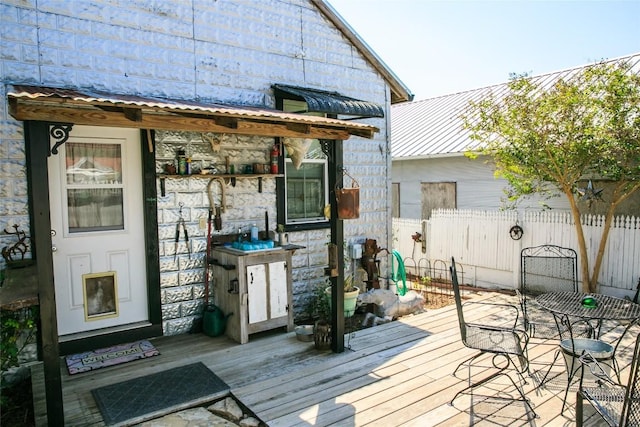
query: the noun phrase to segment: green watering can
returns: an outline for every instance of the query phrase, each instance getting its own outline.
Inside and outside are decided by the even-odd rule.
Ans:
[[[215,305],[210,305],[205,308],[203,319],[203,332],[207,335],[211,337],[216,337],[221,335],[224,333],[228,318],[234,313],[230,313],[225,316],[220,309],[220,308]]]

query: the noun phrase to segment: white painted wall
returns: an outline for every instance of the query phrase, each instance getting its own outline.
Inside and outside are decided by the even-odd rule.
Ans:
[[[435,158],[396,161],[392,161],[392,169],[393,183],[400,183],[400,218],[421,218],[421,183],[428,182],[455,182],[457,189],[457,209],[478,209],[497,210],[503,207],[501,200],[504,196],[503,190],[506,186],[506,180],[494,178],[493,168],[482,159],[470,159],[460,155]],[[565,210],[569,209],[568,202],[563,198],[555,198],[544,202],[554,209]],[[538,199],[532,199],[524,202],[519,208],[525,210],[530,209],[537,210],[542,209]]]
[[[345,165],[361,186],[360,219],[344,222],[348,242],[376,238],[382,247],[390,238],[389,192],[391,161],[389,153],[389,89],[384,80],[328,20],[307,0],[225,0],[135,1],[80,0],[72,1],[32,0],[1,0],[0,5],[0,97],[0,229],[16,223],[29,232],[23,126],[9,116],[6,101],[7,85],[20,84],[101,90],[114,93],[234,104],[275,106],[270,85],[277,83],[322,88],[387,106],[386,118],[361,120],[381,129],[372,141],[354,137],[345,142]],[[187,332],[198,315],[202,284],[202,268],[194,261],[176,265],[162,252],[161,270],[164,303],[163,310],[165,335]],[[313,287],[324,283],[323,270],[327,262],[326,243],[329,230],[291,234],[291,241],[307,247],[294,255],[294,310],[299,315]],[[168,239],[166,231],[176,218],[166,210],[176,209],[178,201],[185,201],[197,208],[206,196],[199,184],[189,184],[184,197],[180,188],[168,188],[176,197],[161,202],[159,232],[163,244]],[[197,213],[190,217],[189,226],[200,252],[204,232],[196,227]],[[268,198],[272,189],[267,182],[264,198]],[[0,235],[0,246],[8,245],[8,239]],[[236,203],[254,203],[247,198]]]

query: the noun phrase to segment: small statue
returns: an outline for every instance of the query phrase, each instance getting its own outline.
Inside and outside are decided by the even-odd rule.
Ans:
[[[14,261],[19,261],[15,256],[20,255],[20,260],[24,260],[24,256],[28,250],[28,246],[26,242],[28,238],[25,232],[19,230],[19,225],[15,224],[14,223],[13,227],[15,231],[13,232],[6,229],[3,231],[7,234],[12,235],[17,235],[18,241],[13,245],[4,247],[1,252],[3,257],[7,263]]]
[[[361,260],[362,267],[364,268],[368,276],[367,285],[367,289],[380,289],[379,280],[379,260],[377,260],[377,255],[383,251],[390,252],[385,248],[378,248],[376,239],[366,239],[364,247],[363,256]]]

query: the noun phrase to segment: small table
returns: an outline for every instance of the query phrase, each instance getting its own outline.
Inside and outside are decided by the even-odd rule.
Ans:
[[[629,326],[640,320],[640,305],[624,299],[600,294],[588,294],[572,292],[549,292],[541,295],[536,298],[536,302],[543,308],[558,316],[579,318],[587,320],[598,320],[597,337],[600,335],[600,328],[602,321],[606,320],[629,321]],[[588,295],[594,297],[597,302],[597,307],[586,307],[582,305],[582,298]]]

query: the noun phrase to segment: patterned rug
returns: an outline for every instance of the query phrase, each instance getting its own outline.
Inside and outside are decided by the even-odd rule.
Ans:
[[[82,353],[66,356],[66,363],[70,375],[102,368],[158,355],[161,353],[147,340],[124,344],[106,348]]]
[[[91,391],[106,424],[110,426],[114,425],[138,423],[223,397],[229,394],[229,386],[200,362],[102,387]]]

